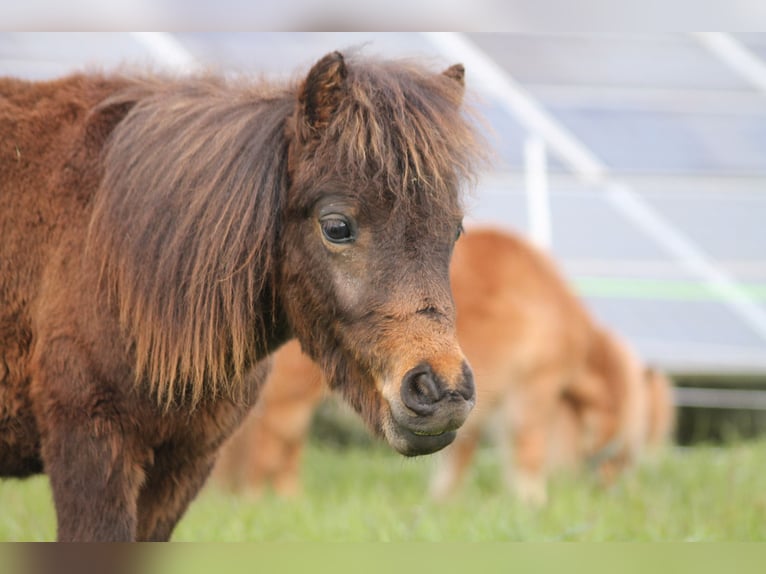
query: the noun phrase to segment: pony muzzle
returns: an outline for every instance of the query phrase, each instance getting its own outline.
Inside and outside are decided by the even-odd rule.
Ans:
[[[404,455],[411,456],[433,453],[450,444],[455,438],[457,430],[465,421],[475,404],[475,391],[472,371],[464,360],[458,378],[451,386],[427,363],[422,363],[409,371],[403,377],[397,393],[384,393],[389,404],[390,418],[383,426],[384,433],[391,446]]]

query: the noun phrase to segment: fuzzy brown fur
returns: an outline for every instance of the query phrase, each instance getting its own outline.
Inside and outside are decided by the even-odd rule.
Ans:
[[[464,87],[454,68],[438,75],[412,63],[347,58],[336,52],[323,57],[300,83],[275,86],[209,77],[173,78],[78,75],[42,84],[0,78],[0,475],[21,477],[44,470],[50,476],[61,540],[167,539],[209,472],[216,450],[246,414],[270,365],[263,357],[292,336],[323,366],[328,380],[392,446],[409,455],[431,452],[448,444],[473,404],[471,379],[454,334],[454,307],[449,295],[448,262],[461,216],[459,187],[482,158],[481,147],[461,105]],[[412,369],[424,372],[441,394],[430,396],[420,416],[404,418],[402,386],[413,393]],[[327,215],[354,230],[350,241],[336,243],[322,230]]]
[[[442,465],[434,478],[433,495],[443,497],[454,491],[467,468],[481,433],[499,413],[506,442],[512,447],[508,477],[518,495],[535,503],[545,499],[545,475],[550,469],[580,465],[588,461],[596,465],[604,478],[611,478],[647,448],[662,445],[672,428],[672,406],[668,381],[657,371],[647,370],[645,376],[634,353],[613,334],[596,325],[546,257],[519,237],[499,231],[472,229],[457,243],[451,269],[458,314],[458,336],[476,374],[477,406],[458,435],[456,442],[444,451]],[[258,494],[269,482],[279,494],[288,495],[298,492],[298,458],[313,408],[322,396],[321,372],[293,343],[276,352],[274,368],[263,391],[265,399],[244,427],[223,450],[217,474],[225,484]]]

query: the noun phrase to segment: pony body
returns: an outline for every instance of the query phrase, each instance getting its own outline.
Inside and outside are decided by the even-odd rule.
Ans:
[[[474,402],[472,376],[454,335],[454,308],[449,291],[448,263],[462,214],[460,185],[471,177],[483,153],[462,105],[464,88],[462,65],[437,74],[414,64],[345,57],[336,51],[319,60],[301,81],[287,85],[250,84],[211,77],[173,78],[79,75],[41,84],[9,79],[0,81],[0,475],[21,477],[43,471],[49,475],[57,512],[59,540],[165,540],[208,475],[217,447],[234,430],[254,401],[270,365],[266,355],[293,336],[322,367],[326,378],[393,447],[407,455],[428,454],[451,442]]]

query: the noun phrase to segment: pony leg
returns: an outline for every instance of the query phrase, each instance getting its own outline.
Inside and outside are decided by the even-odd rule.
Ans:
[[[275,471],[273,478],[273,486],[275,491],[278,495],[286,498],[297,497],[301,492],[300,469],[305,438],[301,437],[284,445],[283,463],[280,468]]]
[[[137,541],[167,541],[191,502],[205,483],[212,469],[215,458],[215,452],[205,453],[195,449],[186,449],[181,446],[176,445],[155,450],[155,459],[138,499],[138,514]]]
[[[280,471],[280,469],[285,462],[285,452],[284,438],[280,436],[278,432],[270,427],[268,413],[256,410],[250,416],[243,436],[245,445],[240,462],[243,466],[243,473],[242,490],[247,497],[252,500],[258,499]]]
[[[461,429],[452,445],[446,448],[441,454],[438,466],[433,475],[430,486],[430,494],[432,499],[442,501],[454,495],[461,483],[468,467],[473,457],[480,439],[480,429],[473,428]]]
[[[243,462],[249,455],[250,442],[248,438],[249,426],[252,415],[250,415],[242,426],[226,441],[218,452],[214,468],[212,472],[212,480],[223,488],[231,492],[238,492],[243,488],[244,475]]]
[[[76,346],[61,338],[47,347],[45,353],[35,357],[36,373],[31,386],[36,419],[41,432],[41,457],[50,481],[57,517],[57,536],[59,541],[131,541],[135,539],[136,519],[136,502],[142,481],[148,452],[130,431],[130,420],[122,414],[126,411],[123,397],[118,388],[105,385],[89,371]]]
[[[270,358],[260,361],[247,375],[245,382],[246,394],[236,401],[221,400],[209,405],[208,410],[200,411],[184,428],[181,435],[165,442],[163,446],[154,449],[153,463],[138,499],[138,517],[137,534],[140,541],[165,541],[169,539],[176,525],[209,476],[222,445],[242,423],[256,398],[257,393],[269,371],[271,364]]]
[[[272,370],[262,391],[260,401],[250,417],[247,433],[248,445],[244,458],[245,472],[245,490],[250,497],[257,498],[270,483],[278,496],[293,497],[301,493],[300,469],[303,451],[309,433],[313,415],[325,392],[325,388],[319,367],[301,352],[296,340],[287,344],[276,353]]]
[[[301,492],[300,469],[304,447],[308,436],[311,419],[317,400],[308,400],[301,404],[291,405],[290,416],[286,416],[284,421],[278,421],[276,415],[285,410],[285,407],[275,413],[257,412],[252,418],[248,440],[247,450],[244,455],[245,465],[245,491],[251,498],[257,498],[270,483],[274,490],[281,497],[295,497]]]
[[[512,445],[512,456],[507,456],[505,467],[506,483],[519,500],[532,506],[544,506],[547,501],[547,462],[552,420],[559,394],[560,375],[555,373],[536,376],[533,380],[525,382],[527,386],[523,394],[508,399],[515,404],[508,405],[510,412],[507,422]]]
[[[517,436],[515,442],[515,467],[512,472],[507,472],[507,480],[518,499],[532,506],[544,506],[547,501],[547,479],[544,467],[545,463],[545,451],[546,445],[544,431],[539,428],[529,428]]]
[[[75,420],[71,418],[60,419],[53,425],[49,425],[47,434],[42,443],[42,455],[46,471],[49,477],[57,515],[59,541],[131,541],[135,539],[136,523],[136,501],[144,473],[137,451],[120,432],[119,424],[96,419],[87,421]]]

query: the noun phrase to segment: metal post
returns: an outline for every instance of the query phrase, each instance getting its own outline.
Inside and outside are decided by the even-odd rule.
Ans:
[[[524,147],[526,191],[527,197],[527,208],[530,238],[535,244],[544,249],[549,250],[552,245],[552,228],[550,202],[548,188],[546,147],[544,141],[538,136],[534,135],[527,138]]]

